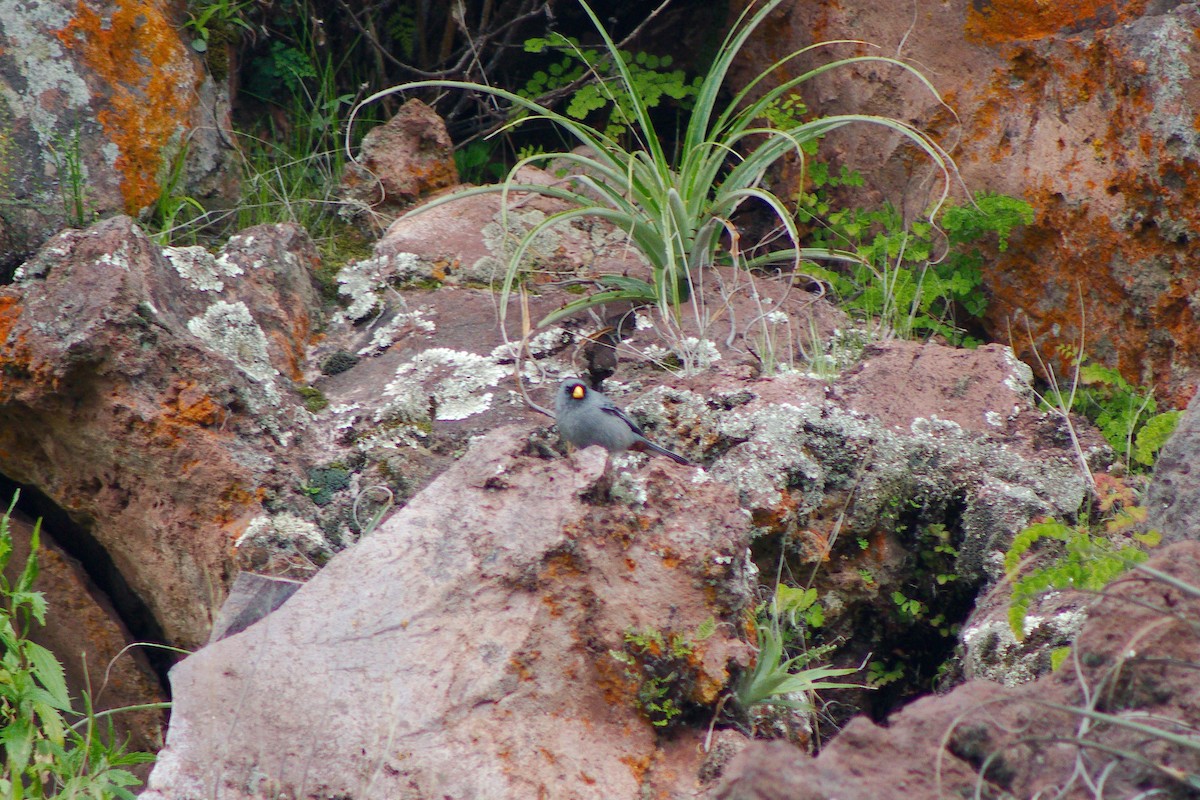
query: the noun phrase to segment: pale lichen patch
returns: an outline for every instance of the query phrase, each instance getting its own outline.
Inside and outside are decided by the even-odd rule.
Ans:
[[[419,354],[396,369],[395,379],[384,388],[384,395],[392,399],[375,414],[378,421],[400,417],[410,420],[460,420],[485,411],[492,406],[493,389],[508,373],[508,369],[486,356],[444,348],[433,348]]]

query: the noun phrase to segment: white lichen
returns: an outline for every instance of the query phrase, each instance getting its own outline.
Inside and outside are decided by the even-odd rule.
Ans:
[[[1003,346],[1002,351],[1005,361],[1009,369],[1009,373],[1004,380],[1004,385],[1015,394],[1023,397],[1030,396],[1032,392],[1033,372],[1030,366],[1019,360],[1011,347]]]
[[[397,341],[403,333],[414,331],[424,333],[432,333],[436,331],[436,325],[429,317],[434,311],[428,306],[421,306],[415,309],[398,311],[392,319],[374,330],[370,343],[357,351],[357,355],[364,356],[385,350]]]
[[[391,399],[376,413],[376,420],[399,419],[410,421],[436,420],[460,420],[487,410],[492,404],[493,392],[487,390],[494,388],[508,373],[508,369],[488,357],[447,348],[433,348],[419,354],[397,368],[394,380],[384,388],[383,394]]]
[[[249,523],[243,533],[235,542],[234,547],[241,547],[251,543],[267,547],[291,547],[304,554],[325,553],[331,552],[330,545],[319,528],[313,523],[285,512],[280,514],[258,516]]]
[[[243,274],[242,268],[224,256],[215,257],[201,246],[188,246],[186,247],[164,247],[162,253],[180,276],[195,290],[205,292],[222,292],[225,287],[224,278],[237,277]]]
[[[357,322],[376,312],[382,301],[378,294],[390,283],[400,283],[422,277],[424,273],[419,257],[412,253],[396,253],[351,263],[342,268],[338,275],[339,294],[349,300],[349,305],[337,316],[345,321]]]
[[[278,374],[270,361],[267,338],[262,330],[253,319],[246,305],[241,302],[231,303],[224,301],[216,301],[203,314],[188,321],[188,330],[212,349],[231,359],[243,373],[257,381],[270,384]]]
[[[570,344],[573,340],[573,335],[564,328],[555,326],[547,329],[530,338],[527,344],[527,356],[535,359],[543,358],[553,354]],[[520,341],[510,341],[502,344],[493,349],[490,357],[497,361],[515,361],[521,346]]]

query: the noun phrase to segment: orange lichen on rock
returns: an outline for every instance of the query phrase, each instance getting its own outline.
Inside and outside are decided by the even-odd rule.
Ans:
[[[119,152],[115,166],[120,175],[126,212],[134,215],[154,202],[159,193],[158,175],[172,139],[182,133],[183,121],[190,117],[203,76],[199,68],[190,59],[162,4],[140,0],[116,4],[101,13],[79,0],[74,18],[56,34],[66,47],[79,51],[109,96],[96,99],[98,120]]]
[[[22,305],[17,297],[10,295],[2,295],[0,299],[0,343],[6,342],[12,329],[22,312]]]
[[[973,3],[968,7],[965,31],[967,39],[988,43],[998,43],[1035,40],[1073,31],[1085,26],[1096,27],[1112,25],[1124,20],[1137,18],[1144,10],[1147,1],[1119,2],[1115,0],[1059,0],[1055,2],[1040,0],[991,0],[991,2]]]

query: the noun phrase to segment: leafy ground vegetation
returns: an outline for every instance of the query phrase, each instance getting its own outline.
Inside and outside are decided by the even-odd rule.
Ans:
[[[153,753],[130,752],[113,730],[112,712],[96,712],[87,691],[77,698],[70,698],[62,666],[53,653],[29,638],[31,627],[45,624],[47,605],[42,593],[33,590],[38,574],[39,525],[34,527],[30,541],[30,552],[13,582],[4,577],[14,551],[10,519],[17,500],[16,496],[0,518],[0,743],[4,753],[0,771],[0,795],[17,800],[21,798],[134,798],[134,789],[140,782],[128,768],[154,760]]]
[[[613,301],[653,306],[669,334],[693,307],[695,276],[712,266],[737,267],[767,277],[806,275],[852,316],[864,341],[931,338],[966,347],[980,344],[984,253],[1008,247],[1012,234],[1033,219],[1027,202],[981,190],[957,194],[954,164],[936,141],[897,117],[811,114],[799,95],[806,80],[864,62],[908,73],[935,96],[936,88],[912,65],[876,54],[824,59],[821,44],[784,59],[741,87],[728,86],[726,76],[739,50],[780,0],[753,4],[723,38],[724,19],[704,2],[683,0],[670,11],[694,21],[692,39],[664,35],[679,18],[635,3],[596,5],[527,0],[433,4],[402,0],[352,5],[341,0],[190,0],[183,30],[215,76],[237,79],[235,145],[240,159],[242,196],[232,209],[210,208],[185,193],[182,158],[163,166],[163,192],[147,222],[164,244],[209,244],[252,224],[286,221],[301,223],[322,247],[329,270],[368,253],[372,238],[346,216],[336,189],[351,146],[410,95],[436,105],[457,144],[456,162],[472,193],[509,193],[519,167],[568,163],[582,174],[575,184],[534,188],[570,206],[530,230],[515,249],[498,289],[504,295],[530,284],[525,254],[539,231],[583,217],[602,218],[624,230],[651,267],[651,278],[601,275],[599,288],[540,322],[545,325]],[[1069,586],[1097,591],[1145,557],[1155,538],[1139,529],[1145,475],[1175,422],[1176,412],[1158,413],[1151,392],[1088,360],[1080,346],[1069,386],[1051,380],[1043,390],[1044,406],[1071,426],[1082,415],[1099,426],[1123,465],[1121,475],[1090,475],[1094,499],[1071,520],[1039,520],[1016,538],[1005,562],[1013,584],[1012,623],[1019,636],[1030,601],[1045,590]],[[126,755],[91,734],[96,715],[86,715],[86,736],[62,723],[71,708],[52,659],[29,645],[20,632],[41,613],[25,576],[4,591],[10,602],[3,685],[7,692],[5,791],[12,796],[54,796],[83,775],[92,779],[77,795],[127,797]],[[714,716],[754,733],[776,731],[780,713],[818,722],[821,693],[833,689],[878,691],[906,680],[905,665],[877,659],[855,669],[826,666],[839,642],[823,639],[825,612],[811,581],[789,579],[783,570],[763,570],[775,576],[746,632],[760,657],[733,685]],[[821,159],[826,134],[846,125],[865,125],[905,137],[944,187],[922,214],[908,217],[893,206],[855,207],[840,200],[863,176]],[[675,689],[703,632],[630,631],[612,658],[640,688],[639,709],[659,729],[704,719]],[[890,595],[896,626],[951,641],[958,631],[927,600],[929,592],[954,590],[954,532],[936,524],[914,527],[924,590]],[[802,190],[789,197],[772,190],[773,171],[785,163],[802,167]],[[82,222],[79,192],[67,191],[62,202]],[[72,148],[65,142],[60,156],[68,175]],[[924,690],[936,683],[940,669],[922,677]]]

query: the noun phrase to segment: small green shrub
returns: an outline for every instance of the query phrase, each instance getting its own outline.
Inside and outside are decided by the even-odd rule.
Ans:
[[[1147,548],[1154,546],[1160,537],[1155,533],[1133,533],[1126,541],[1115,540],[1110,536],[1093,533],[1087,525],[1070,526],[1053,519],[1032,524],[1017,534],[1005,556],[1005,569],[1013,583],[1009,612],[1009,624],[1017,639],[1024,639],[1024,624],[1030,602],[1037,596],[1051,590],[1073,589],[1098,592],[1130,568],[1148,558]],[[1062,542],[1061,552],[1048,563],[1018,575],[1022,559],[1035,545],[1045,540]]]
[[[1117,370],[1093,363],[1075,347],[1065,344],[1058,347],[1059,354],[1066,360],[1075,362],[1078,379],[1069,393],[1051,388],[1044,397],[1042,407],[1048,410],[1064,408],[1084,416],[1095,424],[1107,441],[1128,465],[1146,468],[1152,466],[1158,452],[1173,432],[1181,414],[1178,410],[1159,413],[1152,389],[1130,385]]]
[[[695,705],[690,693],[695,687],[698,667],[693,658],[696,644],[710,637],[715,631],[715,620],[709,618],[692,637],[672,631],[666,634],[651,628],[625,631],[623,650],[610,650],[608,655],[623,666],[625,677],[637,687],[635,704],[640,713],[656,728],[667,728],[677,723],[686,708]]]
[[[823,607],[818,601],[818,592],[816,588],[807,588],[791,587],[779,582],[776,588],[774,612],[787,622],[790,629],[803,631],[805,638],[814,629],[821,628],[825,620]]]
[[[47,149],[51,160],[54,165],[66,223],[70,227],[84,227],[92,222],[95,214],[88,199],[88,194],[84,164],[81,149],[80,131],[77,127],[68,138],[58,133],[54,134]]]
[[[212,40],[228,35],[227,31],[240,30],[252,36],[255,32],[254,28],[246,18],[245,13],[254,4],[253,0],[191,0],[187,7],[187,19],[184,23],[184,29],[193,34],[192,48],[199,53],[207,53]]]
[[[7,511],[0,518],[0,690],[0,744],[4,753],[0,770],[0,795],[10,798],[86,798],[133,800],[131,789],[141,783],[126,767],[154,760],[151,753],[128,752],[115,738],[110,721],[107,731],[102,732],[86,694],[83,713],[74,712],[61,665],[52,652],[27,638],[32,624],[44,625],[47,607],[43,594],[32,589],[38,575],[37,554],[40,537],[40,520],[32,530],[29,555],[18,578],[11,584],[2,574],[14,551],[9,519],[18,499],[15,495]]]
[[[827,166],[817,162],[811,166],[808,176],[811,188],[798,197],[798,219],[812,226],[812,242],[818,245],[855,253],[859,259],[836,268],[810,267],[812,274],[828,282],[844,309],[880,325],[882,337],[917,338],[940,334],[953,343],[974,346],[980,343],[963,331],[956,318],[962,314],[977,320],[986,309],[986,298],[982,290],[982,266],[985,259],[978,245],[983,238],[994,235],[999,249],[1005,251],[1012,230],[1033,220],[1032,206],[1020,199],[996,194],[978,193],[970,204],[945,206],[937,217],[908,223],[890,202],[875,210],[853,209],[832,210],[825,196],[829,188],[862,185],[861,176],[843,167],[841,175],[831,176]]]
[[[865,688],[859,684],[840,683],[830,680],[859,672],[860,668],[806,667],[810,663],[828,654],[832,647],[810,648],[788,658],[778,618],[764,621],[756,626],[758,652],[753,669],[745,671],[736,684],[734,696],[740,709],[748,711],[759,705],[770,704],[806,710],[812,709],[811,694],[819,690],[846,688]]]
[[[535,101],[548,92],[568,87],[586,76],[592,76],[600,80],[583,82],[570,96],[564,113],[582,122],[598,111],[604,115],[604,121],[593,126],[613,140],[624,138],[637,123],[638,112],[632,97],[636,94],[645,110],[657,108],[666,97],[674,100],[680,111],[690,110],[704,81],[698,77],[689,81],[682,70],[663,71],[672,64],[671,57],[619,50],[618,55],[626,66],[629,82],[623,84],[611,56],[595,49],[582,49],[578,40],[557,34],[546,37],[531,38],[525,42],[525,50],[530,53],[559,52],[563,58],[534,73],[519,95]]]
[[[454,150],[454,161],[461,181],[468,183],[484,183],[500,180],[507,171],[507,167],[496,157],[492,144],[484,140],[475,140]]]

